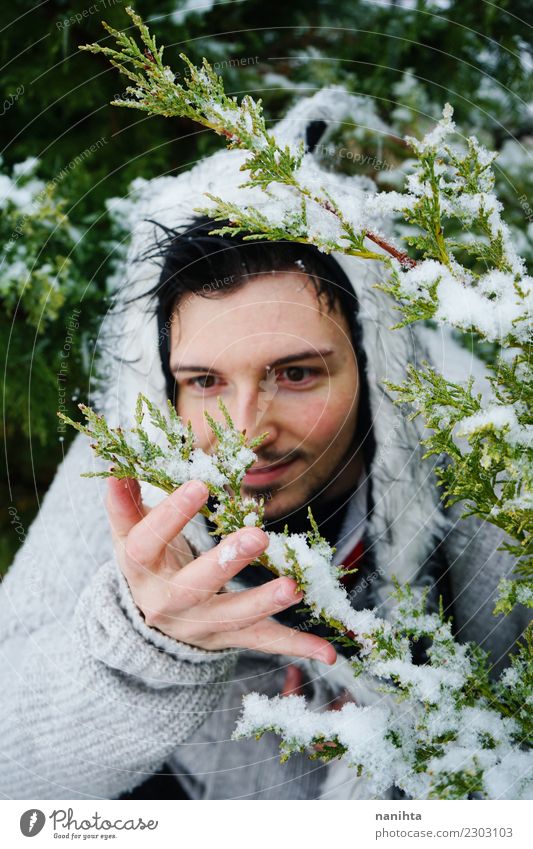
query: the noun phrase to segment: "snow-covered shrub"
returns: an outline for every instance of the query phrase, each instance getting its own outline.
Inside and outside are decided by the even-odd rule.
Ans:
[[[502,584],[498,609],[507,613],[516,602],[533,606],[532,415],[531,317],[533,281],[515,247],[494,190],[493,155],[473,137],[450,144],[455,130],[452,108],[446,104],[440,122],[421,139],[405,138],[413,162],[403,191],[378,191],[375,182],[357,183],[321,169],[302,144],[282,144],[267,131],[260,103],[245,95],[240,103],[226,95],[222,82],[205,59],[198,69],[181,53],[190,73],[181,86],[139,17],[128,10],[140,33],[143,49],[131,37],[106,26],[121,50],[89,44],[85,49],[106,54],[132,84],[117,105],[166,116],[186,116],[225,137],[228,147],[250,151],[241,169],[249,174],[243,187],[262,190],[261,209],[208,194],[209,206],[195,210],[230,224],[212,232],[256,238],[306,241],[326,252],[333,251],[380,262],[386,273],[381,287],[396,299],[401,324],[427,319],[491,345],[495,358],[489,370],[485,400],[472,392],[472,384],[448,381],[430,366],[408,371],[404,384],[394,387],[399,403],[409,403],[428,425],[427,454],[445,454],[449,461],[439,473],[444,497],[507,532],[506,548],[517,558],[516,575]],[[531,717],[532,639],[527,633],[508,669],[496,684],[489,680],[487,658],[478,646],[457,644],[442,616],[425,612],[424,599],[416,598],[407,587],[398,588],[396,610],[386,622],[371,611],[353,611],[331,565],[331,549],[311,520],[312,530],[306,535],[272,535],[263,565],[296,579],[314,616],[355,649],[351,660],[354,674],[387,691],[388,699],[364,707],[350,704],[337,713],[310,714],[300,696],[272,699],[249,695],[237,733],[250,735],[274,730],[282,737],[284,754],[328,741],[317,756],[330,758],[344,754],[351,765],[364,772],[378,794],[393,783],[415,798],[464,798],[473,793],[492,798],[508,795],[525,799],[531,794]],[[168,491],[182,480],[168,476],[168,452],[155,451],[138,430],[140,454],[126,444],[124,434],[113,435],[103,420],[86,409],[101,455],[114,461],[116,475],[140,477]],[[250,510],[262,520],[260,508],[233,507],[231,497],[238,498],[238,461],[232,468],[234,496],[229,496],[221,480],[205,479],[222,504],[212,517],[222,535],[243,525]],[[424,637],[429,641],[427,664],[414,664],[410,641]],[[396,218],[408,228],[403,244],[393,232]],[[153,423],[166,430],[165,418],[152,408]],[[191,460],[192,442],[181,433],[185,443]],[[219,446],[228,438],[220,429]],[[116,464],[121,455],[129,458],[125,464]],[[177,449],[172,436],[167,449]],[[248,468],[249,455],[239,461]],[[221,475],[220,460],[212,459]]]
[[[531,711],[531,655],[523,648],[497,682],[490,682],[487,655],[473,644],[457,644],[442,613],[426,614],[424,596],[416,598],[408,587],[398,588],[396,605],[389,620],[380,619],[373,610],[354,610],[340,581],[344,568],[332,564],[334,550],[320,534],[309,509],[310,530],[306,534],[269,533],[268,549],[254,561],[278,575],[291,576],[303,592],[311,620],[328,626],[333,638],[354,649],[351,664],[355,693],[361,678],[376,695],[375,704],[347,704],[338,712],[310,713],[302,696],[268,698],[254,693],[245,698],[244,712],[234,736],[260,735],[269,729],[281,734],[283,756],[327,742],[319,756],[328,760],[342,755],[366,776],[373,791],[378,795],[394,784],[414,798],[462,798],[473,791],[484,796],[526,796],[531,792],[530,755],[521,746],[532,740]],[[84,476],[136,478],[169,493],[188,480],[203,479],[216,501],[212,509],[206,505],[199,511],[214,523],[214,534],[224,537],[243,526],[263,526],[264,500],[241,497],[240,488],[244,475],[256,459],[253,449],[263,442],[265,433],[247,443],[245,433],[237,431],[220,397],[219,406],[225,416],[225,426],[205,414],[218,442],[213,455],[194,447],[195,438],[190,423],[184,424],[170,402],[165,412],[139,394],[136,411],[136,424],[127,434],[122,428],[109,428],[103,417],[81,404],[89,425],[82,425],[61,414],[61,418],[89,437],[97,454],[113,465],[108,471],[90,472]],[[429,639],[428,662],[422,666],[415,664],[411,644],[423,638]],[[151,424],[162,438],[152,439],[143,424],[146,406]],[[509,769],[516,773],[510,783]]]
[[[58,196],[57,187],[53,181],[46,182],[36,176],[39,165],[39,159],[32,157],[14,165],[10,174],[0,172],[0,237],[2,244],[2,261],[0,267],[0,296],[5,312],[11,316],[18,309],[39,333],[44,332],[48,322],[55,320],[65,300],[81,283],[70,255],[75,247],[79,234],[69,221],[64,209],[65,201]]]

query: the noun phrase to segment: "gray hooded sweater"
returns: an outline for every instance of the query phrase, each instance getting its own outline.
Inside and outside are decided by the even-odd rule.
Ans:
[[[237,742],[229,740],[245,691],[279,694],[290,658],[247,651],[205,651],[177,642],[145,624],[114,558],[104,501],[105,480],[80,478],[80,472],[107,468],[90,450],[89,440],[81,434],[73,441],[0,589],[0,714],[3,720],[0,747],[0,792],[8,799],[116,798],[136,787],[163,767],[175,773],[191,798],[365,798],[365,782],[299,755],[281,766],[275,735]],[[512,571],[513,559],[499,548],[503,539],[497,529],[473,519],[459,520],[460,510],[442,511],[431,463],[421,459],[422,424],[408,421],[394,405],[382,381],[401,382],[406,363],[428,358],[451,379],[462,379],[479,368],[465,351],[457,347],[445,334],[416,329],[390,330],[397,317],[390,299],[373,287],[380,274],[379,265],[335,254],[358,296],[368,367],[371,412],[377,448],[371,471],[374,508],[365,528],[379,576],[357,599],[358,606],[374,605],[386,616],[393,577],[421,588],[436,579],[427,565],[438,547],[440,561],[448,569],[458,638],[475,640],[489,650],[498,669],[526,624],[526,616],[492,617],[498,579]],[[147,292],[158,279],[155,264],[134,261],[155,236],[148,218],[176,228],[186,223],[206,192],[258,206],[265,201],[258,190],[242,190],[244,152],[223,150],[181,175],[153,180],[142,189],[131,221],[133,236],[114,308],[106,319],[99,345],[105,372],[95,404],[112,425],[131,426],[135,400],[140,390],[163,409],[166,402],[165,381],[159,357],[157,321],[143,298],[123,305],[133,296]],[[305,139],[310,122],[321,121],[326,129],[357,106],[356,99],[337,89],[300,101],[273,130],[283,144]],[[342,677],[335,667],[304,663],[311,707],[323,710],[339,692]],[[355,491],[339,537],[337,555],[346,551],[361,523]],[[199,553],[213,544],[202,517],[196,517],[183,532]],[[144,503],[154,506],[164,494],[142,484]],[[344,177],[346,192],[363,192],[365,180]],[[371,694],[360,692],[361,701],[371,703]]]

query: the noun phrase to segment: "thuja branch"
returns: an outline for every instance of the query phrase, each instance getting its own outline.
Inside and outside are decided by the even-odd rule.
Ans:
[[[367,230],[366,235],[367,238],[389,253],[393,258],[397,260],[400,265],[407,268],[414,268],[417,264],[416,260],[410,257],[407,252],[400,250],[389,244],[380,236]],[[378,259],[382,259],[381,255]]]
[[[187,480],[200,479],[205,483],[214,499],[214,509],[204,506],[200,512],[215,524],[212,533],[223,537],[245,526],[263,526],[264,500],[242,497],[241,484],[246,472],[257,458],[253,450],[266,438],[266,432],[247,442],[246,433],[237,430],[221,398],[217,399],[225,423],[216,422],[206,411],[206,417],[217,441],[216,451],[209,455],[196,445],[190,421],[185,426],[169,400],[165,416],[145,395],[139,394],[135,414],[135,425],[127,433],[121,428],[111,428],[102,416],[83,404],[78,405],[89,423],[85,425],[74,421],[62,413],[57,413],[61,419],[89,437],[95,454],[112,464],[107,470],[83,473],[88,477],[134,478],[170,493]],[[367,651],[374,627],[389,628],[369,611],[353,611],[346,592],[337,579],[344,573],[342,566],[333,567],[332,558],[335,551],[320,534],[309,507],[310,530],[306,534],[270,533],[268,550],[255,560],[276,575],[290,575],[304,592],[312,617],[343,637],[344,642]],[[144,424],[147,409],[153,434],[159,434],[157,439],[152,438]]]
[[[407,380],[395,388],[400,402],[409,402],[433,432],[426,442],[428,454],[445,454],[451,461],[440,474],[445,496],[508,532],[510,541],[505,545],[518,562],[520,579],[503,583],[499,609],[507,613],[514,604],[533,604],[533,502],[531,322],[533,283],[512,243],[493,190],[493,156],[472,137],[454,148],[447,141],[455,129],[449,104],[437,126],[422,140],[408,139],[416,160],[405,192],[370,192],[356,197],[343,189],[341,179],[322,173],[303,145],[281,148],[266,130],[259,100],[227,98],[221,81],[205,60],[198,70],[182,55],[191,75],[180,87],[141,20],[129,10],[144,46],[108,27],[121,50],[92,45],[84,48],[103,53],[135,84],[127,90],[132,99],[115,102],[153,114],[186,116],[224,136],[229,145],[251,152],[241,167],[250,177],[239,189],[261,189],[261,211],[253,205],[207,195],[215,206],[199,210],[229,224],[212,233],[245,234],[244,239],[283,239],[315,245],[321,249],[382,261],[389,274],[380,287],[395,298],[403,324],[429,319],[494,346],[496,360],[488,377],[490,392],[485,402],[472,393],[472,386],[447,381],[430,367],[408,371]],[[344,635],[354,626],[354,670],[379,680],[407,706],[403,712],[348,706],[335,717],[311,717],[298,696],[279,703],[251,696],[240,730],[248,735],[272,728],[282,736],[285,754],[326,738],[335,742],[334,753],[346,752],[351,762],[374,778],[376,789],[393,780],[413,797],[464,798],[475,791],[490,798],[504,795],[516,776],[526,776],[531,763],[519,743],[531,739],[531,642],[528,635],[496,687],[489,683],[487,659],[477,647],[457,645],[441,616],[425,614],[424,601],[400,595],[398,616],[386,624],[370,611],[354,612],[336,586],[330,548],[314,525],[312,535],[273,535],[267,552],[276,573],[296,577],[314,614]],[[235,530],[241,522],[261,525],[261,511],[251,507],[245,512],[228,500],[225,484],[219,484],[221,529]],[[416,230],[406,243],[416,252],[416,259],[381,236],[374,222],[383,216],[401,219]],[[422,637],[430,640],[429,665],[417,668],[411,656],[411,641]],[[329,588],[326,596],[316,590],[316,574]],[[514,796],[528,792],[525,778]],[[385,253],[366,248],[367,240]]]
[[[309,510],[311,530],[304,534],[269,534],[269,546],[257,560],[277,575],[290,575],[303,591],[312,618],[329,626],[345,644],[355,648],[351,663],[353,675],[367,677],[403,703],[400,712],[380,694],[380,704],[371,710],[351,704],[336,714],[309,714],[301,697],[271,700],[252,694],[246,701],[244,714],[235,735],[261,734],[270,728],[282,735],[284,756],[317,743],[334,742],[317,755],[326,759],[345,753],[353,765],[363,770],[378,793],[394,782],[415,797],[462,798],[470,791],[494,796],[509,757],[516,766],[523,754],[517,745],[531,734],[527,712],[512,716],[519,697],[527,689],[528,660],[524,653],[513,660],[513,666],[495,686],[489,683],[487,656],[475,646],[457,644],[442,614],[426,614],[426,597],[416,598],[410,589],[397,587],[397,606],[390,622],[378,618],[371,610],[354,611],[339,581],[342,567],[332,567],[333,550],[321,535]],[[166,416],[143,395],[138,395],[134,427],[128,431],[109,427],[104,419],[88,407],[80,405],[89,424],[83,425],[58,412],[60,418],[88,436],[97,455],[113,464],[110,469],[84,475],[140,479],[169,492],[193,477],[205,481],[217,505],[201,510],[215,525],[215,533],[224,536],[244,526],[263,526],[264,502],[240,496],[242,478],[255,459],[254,449],[264,440],[265,433],[247,443],[245,432],[237,431],[220,397],[223,424],[206,415],[217,441],[211,456],[196,447],[190,423],[185,425],[169,402]],[[413,661],[411,644],[422,638],[430,639],[429,664],[419,668]],[[145,407],[159,439],[152,439],[144,422]],[[483,768],[477,763],[478,750],[483,751]]]
[[[318,227],[315,243],[329,251],[342,249],[349,254],[367,259],[387,260],[387,255],[406,267],[412,267],[415,261],[380,235],[355,228],[324,189],[319,196],[307,186],[299,173],[305,153],[303,141],[295,148],[279,146],[273,134],[267,131],[260,99],[256,101],[246,94],[240,102],[225,93],[223,82],[204,57],[201,68],[195,67],[184,53],[178,54],[189,70],[181,85],[172,69],[163,63],[164,47],[159,47],[140,17],[129,7],[125,8],[137,30],[141,45],[132,37],[103,22],[104,27],[115,40],[118,49],[96,43],[80,46],[81,50],[103,54],[132,84],[125,89],[129,97],[112,101],[113,105],[141,110],[155,116],[186,117],[224,137],[228,147],[249,150],[251,154],[240,170],[250,171],[250,178],[244,185],[266,189],[272,182],[293,191],[295,196],[310,202],[337,221],[338,238],[324,239]],[[243,230],[254,233],[253,218],[257,222],[259,217],[257,209],[247,216],[241,209],[233,209],[231,233],[235,234]],[[217,221],[227,217],[222,199],[210,196],[215,203],[215,209],[209,211]],[[300,242],[303,234],[301,225],[298,232],[286,227],[286,237]],[[385,252],[379,254],[364,247],[366,237]],[[263,223],[262,231],[265,238],[276,238],[274,234]]]
[[[501,217],[501,206],[493,193],[494,178],[491,169],[494,157],[471,136],[461,148],[452,148],[447,140],[455,130],[451,107],[446,105],[441,122],[423,139],[406,139],[416,158],[413,172],[407,177],[407,192],[375,192],[359,198],[342,190],[341,181],[323,173],[300,145],[280,147],[265,125],[261,104],[246,96],[240,103],[225,94],[223,82],[205,59],[198,69],[181,53],[190,73],[181,86],[162,59],[163,53],[137,14],[127,9],[140,37],[141,47],[134,39],[107,26],[119,49],[87,44],[83,49],[104,53],[134,85],[128,88],[129,99],[114,102],[154,114],[186,116],[227,138],[228,146],[246,149],[250,154],[240,167],[250,175],[242,187],[262,189],[261,209],[208,194],[213,207],[197,209],[226,224],[212,233],[233,235],[244,234],[245,239],[286,240],[315,245],[327,252],[334,251],[382,262],[389,272],[381,287],[395,298],[403,315],[401,324],[430,319],[479,337],[499,349],[510,348],[520,352],[510,366],[501,356],[494,366],[490,423],[480,420],[481,404],[472,410],[467,439],[473,448],[468,457],[455,441],[464,422],[456,416],[451,383],[435,396],[436,383],[430,372],[413,375],[397,391],[400,401],[412,398],[428,422],[438,410],[443,421],[454,421],[455,431],[437,426],[427,452],[437,454],[437,444],[453,460],[441,479],[448,500],[467,499],[469,510],[502,528],[518,542],[520,571],[524,576],[532,571],[531,515],[533,503],[531,465],[520,460],[520,451],[531,457],[532,379],[530,314],[533,303],[533,285],[510,240],[509,231]],[[379,215],[399,216],[418,231],[406,241],[418,252],[418,261],[383,237],[373,223]],[[465,229],[465,239],[447,237],[446,224],[458,224]],[[379,247],[383,254],[367,248],[368,241]],[[332,184],[331,192],[322,186],[326,176]],[[425,385],[424,405],[420,407],[420,391]]]

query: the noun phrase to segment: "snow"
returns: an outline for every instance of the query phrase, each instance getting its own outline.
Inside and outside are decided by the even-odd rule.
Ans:
[[[440,756],[432,758],[428,764],[428,770],[432,775],[443,773],[447,775],[455,773],[468,772],[472,777],[480,766],[492,766],[496,759],[495,755],[486,750],[482,750],[478,747],[467,747],[448,744],[444,753]]]
[[[477,282],[477,288],[485,295],[492,295],[501,298],[510,295],[515,296],[514,281],[514,275],[495,269],[480,277]]]
[[[515,410],[511,405],[498,405],[465,418],[457,423],[457,431],[459,435],[470,436],[488,426],[498,429],[515,425],[517,422]]]
[[[221,545],[220,551],[218,555],[218,562],[220,566],[224,568],[229,561],[234,560],[237,556],[238,552],[237,545],[228,541],[226,541],[222,547]]]
[[[295,91],[306,91],[310,90],[309,84],[303,83],[298,83],[289,79],[284,75],[273,72],[265,73],[262,81],[264,86],[274,86],[277,88],[289,89]]]
[[[462,191],[464,182],[461,178],[448,184],[448,197],[441,197],[441,208],[443,213],[450,216],[457,215],[466,226],[473,223],[474,219],[482,214],[487,216],[487,221],[491,236],[494,240],[501,239],[503,244],[505,259],[511,268],[514,275],[521,276],[526,273],[524,261],[519,257],[512,241],[509,228],[501,218],[502,205],[495,195],[487,189],[492,185],[492,178],[488,172],[477,181],[481,189],[485,186],[486,190],[474,193]]]
[[[318,612],[324,612],[328,618],[341,622],[347,630],[353,631],[360,638],[365,651],[369,651],[373,643],[365,637],[378,627],[390,630],[390,624],[378,619],[372,611],[368,610],[357,611],[353,609],[346,591],[338,581],[340,568],[332,565],[332,549],[328,546],[318,546],[311,549],[304,534],[291,534],[287,536],[267,532],[269,543],[266,552],[279,573],[291,575],[293,567],[287,555],[286,545],[294,551],[298,564],[304,575],[306,601]]]
[[[502,404],[491,406],[487,409],[479,412],[462,420],[457,423],[457,433],[461,436],[471,436],[489,427],[499,430],[507,429],[505,436],[506,442],[514,448],[529,447],[533,440],[533,424],[521,425],[517,418],[517,407]],[[506,509],[529,509],[531,505],[531,496],[528,492],[505,501],[505,509],[502,504],[498,510]]]
[[[437,290],[438,304],[434,317],[437,322],[465,330],[476,328],[490,341],[503,340],[511,334],[525,341],[530,334],[530,327],[524,316],[533,311],[533,287],[527,290],[527,296],[522,300],[507,298],[502,298],[492,301],[486,298],[482,292],[471,286],[465,286],[451,274],[444,273]]]
[[[381,794],[391,785],[401,786],[416,799],[426,798],[431,790],[431,778],[453,779],[453,775],[468,772],[473,776],[479,769],[485,770],[484,781],[485,792],[489,798],[530,798],[533,791],[532,781],[533,753],[519,750],[509,742],[518,729],[516,722],[483,707],[456,707],[444,680],[438,707],[426,714],[427,724],[420,724],[422,718],[416,705],[406,706],[403,702],[401,712],[388,701],[364,707],[351,702],[338,711],[317,712],[309,710],[303,696],[273,697],[252,693],[243,698],[243,711],[233,735],[234,739],[256,735],[271,729],[283,738],[282,750],[288,753],[305,749],[322,740],[337,742],[345,748],[345,757],[351,766],[362,766],[374,793]],[[453,734],[455,738],[440,747],[442,751],[429,760],[426,772],[416,774],[413,768],[417,748],[421,745],[432,745],[432,741],[444,734]],[[394,745],[389,734],[395,732],[401,746]]]
[[[192,450],[189,461],[183,458],[179,449],[166,447],[163,456],[148,460],[153,469],[165,473],[177,485],[190,480],[200,480],[218,487],[223,487],[229,483],[228,478],[217,467],[215,457],[207,454],[200,448]],[[128,439],[128,443],[138,454],[142,459],[144,456],[144,449],[137,435],[131,434]]]
[[[314,740],[322,738],[331,741],[337,740],[347,749],[346,754],[349,763],[355,766],[364,762],[370,775],[371,784],[376,795],[384,793],[391,784],[393,773],[391,766],[398,757],[398,751],[386,736],[389,729],[390,710],[377,706],[361,707],[351,702],[344,705],[341,710],[316,713],[308,711],[304,697],[295,695],[271,698],[252,692],[243,699],[244,712],[235,729],[234,738],[252,735],[261,729],[270,728],[282,733],[284,738],[293,746],[304,748],[311,746]]]
[[[324,189],[335,198],[335,202],[340,206],[343,215],[356,232],[361,232],[367,225],[364,205],[365,199],[365,194],[361,180],[357,178],[347,178],[339,174],[325,172],[318,164],[313,156],[308,154],[303,157],[300,166],[295,172],[295,176],[300,186],[315,196],[324,197]],[[337,215],[325,209],[317,203],[310,201],[307,204],[308,225],[311,233],[324,239],[339,242],[342,235],[342,226]]]
[[[449,271],[443,264],[432,259],[427,259],[420,262],[413,268],[406,271],[398,271],[400,290],[408,296],[418,296],[423,289],[428,289],[437,282],[447,275],[451,276]]]
[[[142,215],[141,211],[143,204],[152,188],[152,182],[140,177],[135,179],[130,183],[127,196],[121,197],[111,197],[105,200],[105,206],[115,226],[126,233],[132,232],[138,224]]]
[[[500,763],[496,764],[484,774],[484,786],[489,799],[507,799],[518,800],[533,799],[533,750],[521,751],[516,749],[507,754],[504,760]]]
[[[245,446],[240,446],[236,452],[232,441],[226,442],[223,440],[220,444],[217,451],[219,469],[225,476],[227,484],[230,478],[235,477],[238,483],[241,482],[248,468],[253,464],[256,459],[255,453],[249,448]]]
[[[190,479],[199,479],[207,483],[221,487],[229,483],[227,476],[222,473],[218,468],[214,457],[205,453],[202,449],[196,448],[191,454],[189,465],[189,471]]]
[[[512,718],[504,717],[491,710],[468,706],[462,709],[458,741],[463,745],[482,746],[486,736],[496,745],[505,743],[511,735],[519,733],[519,726]]]
[[[163,472],[167,475],[178,485],[190,479],[189,474],[189,465],[187,461],[182,459],[179,454],[169,451],[164,457],[155,459],[150,464],[155,470]]]
[[[519,682],[519,673],[516,667],[511,666],[504,670],[500,678],[500,683],[507,687],[511,689],[517,686]]]
[[[179,8],[170,13],[169,17],[172,23],[180,26],[191,13],[204,14],[208,13],[212,8],[214,4],[214,0],[183,0]]]
[[[466,270],[455,264],[451,270],[442,263],[432,259],[426,259],[418,263],[413,269],[397,271],[400,296],[411,300],[418,298],[436,284],[436,295],[437,307],[434,317],[438,323],[466,330],[475,328],[492,341],[504,340],[510,334],[526,341],[531,332],[528,317],[533,310],[533,280],[526,276],[519,282],[525,294],[523,299],[519,298],[514,285],[514,275],[496,270],[487,273],[475,281]]]
[[[7,269],[4,269],[3,276],[17,282],[21,282],[27,279],[30,275],[30,271],[24,262],[20,260],[15,260],[9,265]]]
[[[39,158],[31,156],[25,160],[21,162],[14,164],[13,169],[13,176],[17,178],[20,177],[24,177],[34,173],[39,163]]]
[[[433,130],[424,137],[422,141],[408,136],[407,140],[419,153],[423,153],[431,149],[436,150],[442,145],[447,135],[455,131],[455,124],[452,119],[453,113],[453,109],[449,103],[446,103],[443,109],[442,118]]]
[[[22,212],[31,212],[33,207],[35,211],[39,205],[39,194],[44,190],[45,186],[44,182],[40,180],[34,179],[27,181],[20,185],[5,174],[0,174],[0,209],[4,209],[10,203],[17,207]]]
[[[397,676],[404,684],[408,684],[416,698],[433,705],[439,702],[443,689],[459,690],[464,683],[464,676],[462,671],[436,667],[426,665],[422,666],[415,666],[410,662],[397,659],[386,660],[372,663],[372,669],[375,674],[384,678],[393,676]]]
[[[443,213],[460,217],[465,224],[471,224],[477,216],[483,213],[487,213],[492,216],[489,220],[493,222],[492,232],[495,237],[498,233],[499,217],[493,215],[501,212],[502,206],[494,194],[487,192],[479,192],[477,193],[456,193],[442,200],[441,206]]]
[[[479,163],[485,167],[489,166],[495,161],[499,154],[496,152],[488,151],[484,146],[479,143],[478,139],[474,136],[470,136],[468,140],[476,152]]]
[[[365,211],[368,216],[387,216],[392,213],[399,212],[405,209],[412,209],[417,200],[414,195],[392,191],[388,192],[383,191],[376,194],[368,196],[365,201]]]
[[[428,713],[425,724],[429,738],[441,737],[445,734],[456,733],[459,727],[460,721],[460,713],[456,710],[452,699],[446,699],[443,695],[440,702],[433,710]]]

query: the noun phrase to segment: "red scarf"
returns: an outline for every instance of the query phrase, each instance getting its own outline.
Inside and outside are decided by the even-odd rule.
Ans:
[[[356,567],[364,555],[364,546],[362,538],[356,544],[347,557],[343,558],[343,568],[347,570]],[[340,578],[340,581],[347,591],[348,593],[353,588],[358,577],[358,571]],[[354,633],[351,631],[347,631],[345,635],[354,639]]]
[[[348,570],[355,568],[361,560],[364,554],[364,546],[363,541],[361,538],[348,555],[343,560],[343,569]],[[348,592],[353,588],[358,577],[358,573],[357,572],[347,575],[339,580]]]

